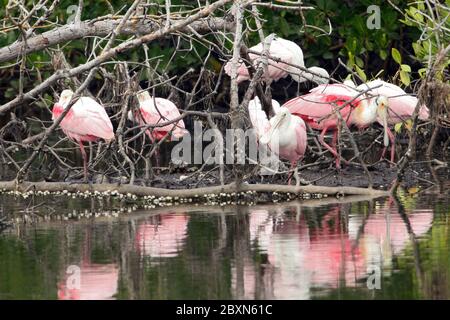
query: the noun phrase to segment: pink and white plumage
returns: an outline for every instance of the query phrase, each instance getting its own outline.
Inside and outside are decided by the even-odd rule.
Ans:
[[[135,121],[141,125],[145,125],[150,124],[154,125],[170,121],[179,118],[181,115],[177,107],[174,103],[167,99],[157,97],[153,98],[146,90],[137,94],[137,96],[139,103],[139,108],[135,112],[129,111],[128,116],[129,120]],[[151,130],[145,131],[152,141],[160,140],[170,132],[172,138],[180,138],[187,133],[184,122],[181,118],[178,122],[169,124],[161,127],[155,127]]]
[[[291,164],[291,169],[295,169],[294,173],[298,186],[300,181],[299,182],[297,167],[297,162],[302,160],[306,151],[307,143],[306,125],[302,119],[292,115],[288,109],[284,107],[281,107],[275,116],[270,119],[270,129],[259,139],[260,143],[270,146],[269,148],[283,159],[289,160]],[[290,178],[288,183],[290,184]]]
[[[408,94],[401,88],[393,84],[377,79],[366,83],[362,84],[357,87],[358,90],[365,90],[372,88],[374,88],[367,92],[372,95],[383,95],[388,98],[389,104],[388,124],[395,124],[406,120],[412,117],[416,106],[418,102],[417,98]],[[429,109],[424,105],[422,105],[419,110],[419,119],[426,120],[429,118]],[[383,125],[379,118],[378,122]],[[376,88],[377,86],[381,87]]]
[[[308,68],[312,73],[306,72],[289,64],[296,65],[305,68],[302,49],[294,42],[275,36],[272,41],[269,50],[269,56],[280,59],[280,63],[269,58],[268,72],[264,75],[267,80],[270,79],[276,81],[289,75],[297,82],[303,82],[307,80],[310,80],[320,84],[323,83],[327,83],[329,75],[325,69],[317,67]],[[250,78],[249,72],[243,62],[240,62],[237,71],[238,77],[237,79],[238,83],[249,80]],[[263,49],[263,43],[259,43],[248,50],[262,53]],[[225,71],[230,77],[231,73],[231,62],[229,61],[225,66]],[[253,53],[249,53],[249,57],[254,64],[259,55]],[[315,74],[321,75],[319,76],[313,74]]]
[[[84,141],[96,141],[101,138],[107,141],[114,139],[113,126],[104,108],[98,103],[90,97],[80,97],[77,101],[71,108],[64,118],[60,123],[60,127],[67,136],[78,143],[84,160],[84,171],[85,179],[87,179],[87,159],[83,144]],[[55,121],[63,112],[68,105],[73,96],[74,92],[70,90],[64,90],[61,94],[59,101],[54,106],[52,110],[52,119]]]
[[[384,121],[385,125],[384,145],[388,146],[388,139],[391,135],[387,124],[387,111],[388,101],[386,97],[380,96],[368,99],[364,97],[359,98],[355,98],[352,92],[353,88],[340,84],[334,84],[330,85],[324,85],[313,89],[310,93],[290,100],[283,105],[294,115],[303,119],[311,128],[322,131],[320,135],[319,139],[323,146],[331,152],[336,158],[336,166],[340,167],[339,156],[335,147],[337,136],[336,128],[340,122],[335,114],[335,109],[342,107],[345,103],[349,103],[339,111],[342,117],[348,126],[354,125],[360,128],[363,128],[376,121],[378,115]],[[324,140],[325,133],[330,129],[334,130],[333,141],[333,146],[329,146]]]

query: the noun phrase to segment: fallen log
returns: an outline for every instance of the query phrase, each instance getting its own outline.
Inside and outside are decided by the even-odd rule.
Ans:
[[[15,191],[22,192],[35,191],[62,192],[64,191],[73,193],[80,192],[114,192],[122,194],[131,194],[137,196],[172,197],[185,198],[191,198],[206,195],[214,195],[246,192],[267,193],[290,194],[318,194],[334,196],[357,195],[382,196],[389,196],[388,191],[365,188],[351,187],[334,187],[307,185],[303,186],[276,185],[270,184],[241,184],[238,188],[235,183],[224,185],[187,189],[168,189],[126,184],[74,184],[67,182],[25,182],[19,183],[12,181],[0,182],[0,190],[7,191]]]

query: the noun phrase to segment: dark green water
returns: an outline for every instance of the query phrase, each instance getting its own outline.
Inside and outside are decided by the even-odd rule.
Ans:
[[[96,200],[87,200],[80,204],[80,200],[16,199],[10,196],[0,195],[0,214],[19,219],[14,226],[0,232],[0,299],[316,299],[446,299],[450,297],[450,220],[449,194],[429,192],[412,195],[402,191],[397,204],[393,199],[383,198],[373,199],[315,200],[311,202],[245,207],[172,207],[120,213],[120,205],[125,212],[128,208],[124,204],[106,203]],[[97,212],[97,216],[85,217],[88,212]],[[99,216],[99,212],[108,214]]]

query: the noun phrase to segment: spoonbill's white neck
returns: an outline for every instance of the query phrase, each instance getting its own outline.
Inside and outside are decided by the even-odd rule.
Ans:
[[[292,121],[292,116],[288,109],[284,107],[281,107],[277,114],[272,118],[271,117],[270,122],[271,126],[269,131],[265,134],[261,138],[260,142],[264,144],[269,144],[274,137],[279,138],[280,133],[285,133],[290,130],[290,128]]]

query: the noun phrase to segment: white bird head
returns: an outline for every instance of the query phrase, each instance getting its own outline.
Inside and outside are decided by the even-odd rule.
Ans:
[[[72,90],[68,89],[64,90],[63,90],[60,96],[58,103],[59,104],[65,108],[68,105],[74,94],[74,93]]]
[[[141,104],[147,100],[150,100],[151,98],[150,93],[149,95],[148,91],[144,91],[137,93],[137,95],[136,95],[139,102]]]
[[[384,145],[387,147],[389,144],[389,140],[387,131],[388,129],[388,120],[387,122],[388,115],[388,111],[389,105],[388,98],[385,96],[381,95],[375,98],[374,97],[374,102],[376,105],[377,111],[377,115],[381,118],[383,122],[384,132]]]

